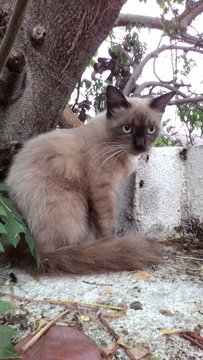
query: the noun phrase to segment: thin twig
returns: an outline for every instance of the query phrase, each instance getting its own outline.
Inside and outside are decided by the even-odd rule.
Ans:
[[[115,355],[119,347],[119,344],[116,343],[113,347],[112,349],[106,350],[100,347],[99,346],[99,350],[102,356],[103,357],[107,360],[112,360],[112,359]]]
[[[120,339],[119,335],[112,329],[106,320],[102,315],[103,314],[99,313],[98,316],[100,320],[103,325],[114,338],[116,341],[118,345],[119,345],[123,348],[130,359],[131,360],[138,360],[132,353],[129,348],[129,346],[122,341],[119,341]]]
[[[186,259],[191,260],[203,261],[203,258],[190,257],[188,256],[189,257],[186,256],[176,255],[176,257],[184,259],[188,260]]]
[[[94,282],[90,282],[90,281],[83,280],[82,282],[87,284],[101,286],[113,286],[113,284],[109,284],[111,283],[107,284]]]
[[[70,306],[74,307],[76,306],[92,308],[102,308],[109,309],[117,311],[121,311],[125,310],[125,307],[121,307],[112,305],[103,304],[95,303],[91,304],[87,303],[72,301],[65,300],[49,299],[34,299],[16,295],[2,292],[0,292],[0,296],[7,296],[13,298],[17,300],[24,301],[29,301],[38,303],[51,304],[66,306]]]
[[[26,9],[29,0],[17,0],[12,14],[9,21],[8,26],[0,47],[0,74],[6,63],[13,45],[18,32],[22,22]]]
[[[198,340],[196,336],[193,335],[193,333],[188,332],[184,332],[180,334],[182,338],[183,337],[186,340],[190,341],[191,343],[192,344],[198,347],[203,350],[203,344],[202,340],[203,339],[201,336],[200,338],[202,338],[201,340]]]
[[[160,77],[158,75],[156,71],[156,63],[157,57],[154,57],[153,62],[153,70],[154,74],[159,81],[160,83],[162,81]],[[161,44],[163,38],[163,34],[162,34],[159,41],[157,48],[159,48]]]
[[[66,310],[60,313],[55,317],[46,325],[33,336],[32,339],[31,339],[22,347],[22,351],[23,353],[35,344],[44,333],[59,319],[69,312],[69,309],[66,309]]]

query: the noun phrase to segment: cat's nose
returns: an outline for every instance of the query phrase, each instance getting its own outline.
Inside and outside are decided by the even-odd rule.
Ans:
[[[140,151],[145,150],[145,141],[144,137],[135,137],[133,143],[133,144],[135,148],[136,149]]]

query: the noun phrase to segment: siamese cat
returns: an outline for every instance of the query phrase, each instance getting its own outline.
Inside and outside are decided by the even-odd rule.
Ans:
[[[155,98],[126,98],[117,88],[109,85],[106,90],[107,110],[86,124],[74,129],[58,129],[38,136],[26,142],[24,146],[16,156],[8,174],[7,183],[10,188],[10,196],[25,219],[38,249],[41,259],[41,265],[44,270],[57,270],[71,273],[84,274],[106,271],[129,270],[139,269],[159,263],[161,258],[160,248],[155,240],[138,234],[127,233],[122,237],[117,236],[116,231],[115,202],[115,193],[121,179],[135,171],[135,157],[148,150],[159,135],[161,118],[166,106],[176,92],[170,92]]]

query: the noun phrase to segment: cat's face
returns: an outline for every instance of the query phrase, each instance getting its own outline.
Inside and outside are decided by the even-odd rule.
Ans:
[[[134,155],[137,155],[148,150],[152,144],[158,137],[161,127],[161,120],[165,107],[172,97],[174,96],[175,92],[171,92],[163,95],[157,98],[150,99],[148,98],[134,98],[126,99],[119,90],[112,86],[108,86],[107,91],[107,129],[110,142],[111,141],[121,145],[130,153]]]

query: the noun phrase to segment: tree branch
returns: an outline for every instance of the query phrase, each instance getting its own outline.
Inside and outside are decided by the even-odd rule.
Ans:
[[[193,20],[203,12],[203,5],[202,1],[198,1],[197,3],[192,6],[191,10],[186,10],[180,15],[181,21],[180,20],[181,28],[182,29],[187,29],[187,27],[191,24]]]
[[[182,42],[183,42],[196,46],[200,47],[198,48],[203,48],[203,42],[201,38],[190,35],[189,33],[185,32],[186,33],[182,33],[179,35],[173,36],[173,39],[176,39]]]
[[[179,95],[183,98],[181,99],[177,98],[169,102],[169,105],[176,105],[187,104],[189,103],[196,107],[200,110],[203,111],[203,106],[199,105],[198,102],[203,101],[203,95],[201,95],[193,97],[189,97],[181,91],[180,92],[177,88],[181,86],[188,86],[188,84],[174,84],[172,85],[166,82],[162,82],[150,81],[149,82],[145,82],[136,88],[135,92],[134,93],[135,96],[140,94],[145,88],[150,87],[161,87],[166,88],[172,91],[175,90],[177,95]]]
[[[158,56],[161,52],[171,49],[181,50],[187,52],[189,51],[196,52],[203,54],[203,50],[193,47],[182,46],[176,45],[163,45],[159,48],[158,48],[150,53],[137,65],[135,67],[132,74],[127,83],[123,91],[124,95],[129,96],[129,95],[134,89],[137,81],[142,72],[144,67],[149,60],[153,58]]]
[[[114,25],[114,27],[132,25],[132,26],[143,27],[147,27],[151,29],[154,29],[163,30],[163,24],[161,20],[157,17],[153,17],[141,15],[125,14],[120,14],[116,21]],[[169,20],[168,23],[170,23]]]
[[[171,85],[171,81],[170,83],[166,82],[148,81],[150,82],[145,82],[137,87],[134,93],[134,95],[138,95],[146,88],[153,87],[151,88],[158,87],[163,87],[168,89],[172,91],[174,90],[178,92],[176,93],[182,96],[186,95],[177,89],[182,86],[182,87],[187,86],[189,85],[187,84],[175,84]]]
[[[187,104],[185,103],[189,104],[189,103],[193,105],[197,104],[198,102],[203,101],[203,95],[198,96],[189,98],[191,97],[185,97],[182,99],[176,99],[169,102],[169,105],[176,105]],[[203,107],[201,107],[202,112],[203,111]]]
[[[15,40],[17,34],[23,19],[26,9],[29,0],[17,0],[15,5],[14,10],[9,21],[7,30],[1,44],[0,51],[0,74],[8,59],[11,50]]]
[[[159,18],[158,17],[154,17],[142,15],[124,14],[120,14],[116,21],[114,25],[115,27],[120,26],[125,26],[129,25],[141,27],[147,27],[151,29],[155,29],[162,30],[169,25],[171,28],[171,24],[173,23],[177,25],[179,20],[179,24],[180,32],[185,32],[187,28],[192,22],[195,18],[203,12],[203,5],[202,1],[198,1],[192,8],[191,10],[185,11],[179,16],[175,17],[171,20],[164,20],[164,22]]]

